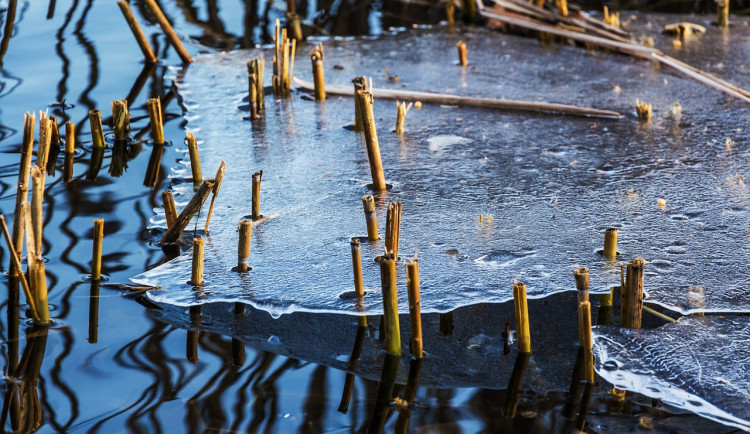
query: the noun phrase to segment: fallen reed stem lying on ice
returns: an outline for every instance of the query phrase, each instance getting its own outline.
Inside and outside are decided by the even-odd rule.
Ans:
[[[200,209],[213,189],[214,183],[213,181],[204,181],[188,204],[179,215],[172,226],[167,231],[163,236],[159,242],[163,244],[168,243],[173,243],[178,241],[183,231],[187,226],[192,218]]]

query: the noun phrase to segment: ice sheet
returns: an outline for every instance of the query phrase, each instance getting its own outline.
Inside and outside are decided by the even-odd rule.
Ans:
[[[748,258],[748,190],[743,179],[750,162],[745,126],[749,107],[707,87],[630,58],[561,45],[542,45],[536,40],[477,29],[458,32],[437,28],[404,31],[369,39],[325,41],[327,82],[345,85],[356,75],[373,75],[374,86],[475,96],[547,101],[618,110],[627,116],[621,120],[599,120],[425,105],[408,113],[404,137],[394,135],[396,104],[376,98],[375,112],[386,179],[394,188],[378,198],[378,219],[383,237],[387,201],[403,202],[400,256],[407,257],[419,250],[423,312],[448,311],[467,304],[509,301],[514,278],[527,283],[530,299],[574,288],[572,272],[576,266],[589,266],[593,292],[619,284],[619,265],[605,262],[596,251],[602,247],[604,228],[619,227],[621,260],[645,257],[647,298],[677,311],[750,311]],[[204,176],[209,176],[224,158],[228,166],[206,244],[205,284],[199,291],[188,284],[191,260],[189,252],[134,279],[168,289],[148,294],[156,301],[187,306],[215,301],[244,302],[278,315],[294,311],[356,313],[351,299],[339,295],[353,290],[349,238],[367,235],[360,199],[370,179],[364,142],[358,133],[343,128],[353,120],[353,99],[334,96],[320,105],[299,93],[279,102],[267,94],[265,116],[254,125],[245,119],[246,61],[261,51],[201,54],[176,83],[186,112],[187,129],[198,137]],[[238,220],[250,213],[250,174],[264,169],[261,214],[281,214],[254,229],[249,275],[235,274]],[[378,265],[371,259],[383,252],[382,243],[362,244],[366,313],[381,312]],[[187,157],[173,171],[178,209],[192,196],[191,184],[177,182],[190,173]],[[654,104],[654,122],[644,125],[634,117],[635,98]],[[455,65],[455,44],[460,38],[469,45],[469,68]],[[307,57],[298,55],[294,74],[310,81],[311,72]],[[706,307],[689,303],[690,288],[703,287]],[[407,310],[403,265],[399,265],[402,313]],[[741,86],[750,84],[744,73],[727,76]],[[676,100],[683,106],[681,116],[666,112]],[[750,31],[742,26],[731,37],[745,37]],[[398,83],[387,82],[386,67],[390,76],[399,75]],[[305,54],[313,45],[304,43],[297,51]],[[271,79],[270,59],[266,66],[266,81]]]

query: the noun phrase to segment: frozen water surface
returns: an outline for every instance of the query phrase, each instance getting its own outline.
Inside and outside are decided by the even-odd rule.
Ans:
[[[747,374],[750,364],[750,320],[746,317],[684,317],[675,323],[651,330],[637,330],[608,327],[596,327],[594,338],[594,351],[597,373],[618,388],[643,394],[691,411],[708,418],[749,431],[750,427],[750,379]]]
[[[376,99],[375,112],[386,179],[394,188],[376,198],[382,238],[388,201],[403,202],[400,257],[408,257],[419,251],[423,312],[446,311],[463,305],[510,300],[513,278],[525,282],[531,298],[575,288],[572,271],[577,265],[590,267],[593,292],[619,284],[619,264],[608,263],[599,255],[605,227],[620,228],[619,259],[646,258],[646,292],[649,300],[678,311],[750,311],[748,260],[748,210],[750,195],[744,180],[750,160],[746,128],[748,105],[649,62],[562,45],[541,45],[537,40],[476,29],[458,32],[439,28],[413,30],[366,40],[325,41],[327,83],[346,84],[356,75],[372,75],[375,87],[441,92],[470,96],[558,102],[620,111],[625,119],[603,120],[429,105],[408,112],[404,137],[394,135],[396,108],[392,101]],[[246,61],[262,51],[201,54],[178,81],[189,130],[198,137],[204,176],[210,176],[224,158],[228,166],[205,247],[205,284],[200,290],[188,285],[191,261],[189,252],[134,279],[166,288],[149,294],[155,301],[184,305],[223,301],[247,303],[277,315],[294,311],[356,313],[351,299],[340,295],[353,290],[349,239],[367,234],[360,200],[370,179],[364,139],[345,127],[353,121],[353,99],[334,96],[320,105],[298,91],[285,101],[267,94],[265,115],[253,125],[245,119]],[[236,265],[237,223],[250,212],[250,175],[263,169],[262,214],[281,214],[254,229],[249,275],[230,271]],[[381,311],[379,268],[372,259],[384,250],[381,242],[362,245],[366,313]],[[730,47],[722,35],[708,35],[672,55],[690,60]],[[740,63],[748,44],[737,44],[733,66],[710,70],[746,88],[750,80]],[[653,123],[640,123],[633,114],[636,97],[654,105]],[[454,64],[456,40],[461,39],[468,44],[470,66],[464,69]],[[191,183],[174,183],[178,209],[192,196]],[[300,53],[294,69],[297,76],[311,81],[309,59]],[[658,25],[641,16],[637,34],[658,32]],[[190,177],[187,157],[173,169],[173,177]],[[732,31],[733,40],[747,40],[750,31],[739,23]],[[690,302],[695,286],[704,289],[705,304]],[[266,82],[270,82],[272,51],[266,50]],[[681,116],[667,111],[678,100],[683,108]],[[400,310],[407,311],[406,291],[401,289]],[[657,36],[658,45],[672,44],[667,37]],[[404,288],[403,265],[399,265],[400,288]],[[313,45],[304,43],[297,51],[305,54]],[[398,82],[389,82],[385,73],[399,76]]]

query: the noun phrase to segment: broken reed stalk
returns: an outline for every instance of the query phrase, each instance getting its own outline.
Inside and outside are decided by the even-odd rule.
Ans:
[[[252,184],[251,211],[251,218],[254,220],[261,218],[260,209],[260,198],[261,184],[263,172],[264,171],[260,170],[252,175]]]
[[[99,110],[91,110],[89,113],[89,118],[92,141],[92,154],[91,156],[89,170],[86,177],[87,180],[94,180],[96,179],[101,168],[103,158],[104,146],[104,137],[101,118],[101,114]]]
[[[375,203],[373,195],[366,195],[361,198],[363,205],[364,211],[366,219],[366,224],[368,237],[368,241],[375,241],[379,239],[377,220],[375,209]]]
[[[465,68],[468,64],[467,59],[467,49],[466,44],[462,41],[461,41],[457,43],[457,48],[459,65]]]
[[[289,96],[291,88],[291,81],[293,74],[293,70],[296,47],[296,40],[287,38],[287,29],[281,29],[279,20],[277,18],[275,26],[275,55],[273,61],[273,86],[274,94],[278,96],[285,97]]]
[[[66,137],[65,142],[64,178],[65,183],[72,181],[75,146],[75,124],[72,122],[67,122],[65,128]]]
[[[352,81],[354,89],[354,96],[355,120],[352,128],[356,131],[362,131],[364,130],[362,117],[362,113],[360,107],[360,101],[358,97],[358,92],[368,90],[367,79],[363,76],[356,76]],[[299,84],[299,81],[296,82]]]
[[[248,272],[249,266],[249,257],[251,250],[252,229],[253,225],[252,221],[248,220],[241,220],[239,227],[238,259],[237,272],[244,273]]]
[[[42,323],[50,323],[49,311],[47,289],[45,266],[44,261],[40,253],[40,246],[35,243],[35,233],[32,225],[30,204],[24,201],[21,213],[26,234],[27,261],[29,280],[29,284],[37,309],[35,317]]]
[[[403,134],[405,119],[406,115],[414,103],[409,103],[408,107],[405,102],[397,102],[397,116],[395,132],[396,134],[401,135]]]
[[[617,254],[618,228],[607,228],[605,232],[603,255],[606,259],[612,260],[616,259]]]
[[[717,26],[721,28],[727,28],[729,23],[729,12],[730,0],[717,0],[717,10],[718,14],[717,19]]]
[[[168,229],[173,225],[177,218],[176,206],[173,194],[171,191],[163,191],[162,194],[162,199],[165,213],[167,228]]]
[[[119,6],[144,56],[145,61],[148,63],[156,63],[159,61],[157,56],[154,53],[148,41],[130,8],[127,0],[122,0],[117,3]]]
[[[101,278],[102,258],[103,231],[104,227],[104,219],[94,219],[93,244],[92,261],[91,278],[93,281],[97,281]]]
[[[192,174],[193,180],[194,185],[199,185],[202,181],[202,176],[201,171],[200,160],[198,150],[197,140],[192,133],[188,132],[186,135],[186,140],[188,148]]]
[[[37,165],[31,168],[32,186],[31,217],[34,241],[40,255],[41,255],[43,226],[43,205],[45,181],[45,176],[43,171]]]
[[[526,284],[514,281],[513,288],[516,327],[518,336],[518,347],[520,352],[531,352],[530,335],[530,331],[527,300],[526,293]]]
[[[252,93],[252,86],[255,86],[256,100],[256,106],[258,111],[264,110],[264,98],[263,77],[265,61],[263,54],[258,58],[254,58],[247,62],[248,74],[254,76],[254,82],[249,89]]]
[[[257,91],[257,87],[256,76],[252,74],[248,74],[248,96],[250,116],[250,121],[255,121],[258,117]]]
[[[310,55],[312,66],[315,90],[314,92],[316,100],[321,101],[326,99],[325,84],[324,71],[323,67],[324,53],[322,43],[320,43],[311,50]]]
[[[18,253],[13,244],[6,222],[4,215],[0,214],[0,223],[7,246],[11,255],[11,269],[21,270],[20,258]],[[21,272],[18,275],[26,299],[35,321],[39,321],[39,318],[36,317],[37,313],[36,301],[33,295],[25,274]]]
[[[111,103],[112,109],[112,126],[115,136],[115,140],[123,141],[127,139],[127,134],[130,127],[130,117],[127,100],[121,99],[120,100],[116,100]]]
[[[51,118],[46,115],[46,113],[40,112],[40,117],[39,122],[40,124],[39,139],[37,151],[36,165],[43,173],[46,171],[50,152],[52,136],[52,131],[53,127]]]
[[[352,255],[353,277],[358,310],[361,310],[362,303],[365,295],[363,281],[362,267],[360,245],[360,240],[354,237],[350,242]],[[358,316],[358,322],[359,326],[367,326],[367,316]]]
[[[624,286],[621,291],[621,327],[641,329],[641,323],[643,303],[643,296],[644,274],[645,261],[639,257],[627,264],[627,271]]]
[[[49,119],[50,134],[49,139],[49,144],[47,148],[46,165],[46,170],[47,174],[54,176],[56,167],[55,166],[60,149],[61,142],[57,120],[55,116],[50,116]]]
[[[184,63],[191,63],[192,59],[176,34],[171,25],[155,1],[156,0],[144,0],[145,3],[154,15],[165,34],[169,43],[173,46]]]
[[[587,301],[581,301],[578,308],[579,314],[579,335],[580,343],[584,351],[584,380],[589,383],[594,383],[593,353],[592,338],[591,304]]]
[[[154,144],[164,144],[165,142],[163,127],[161,104],[160,97],[152,98],[147,100],[148,113],[150,118],[151,130],[151,134]]]
[[[650,122],[652,118],[652,105],[642,102],[637,99],[636,102],[636,109],[637,115],[639,119],[645,122]]]
[[[385,248],[388,253],[392,253],[398,261],[399,242],[402,206],[401,202],[393,202],[388,205],[387,214],[385,240]]]
[[[578,293],[578,302],[589,301],[589,269],[586,267],[579,267],[574,270],[574,276]]]
[[[610,13],[608,7],[604,5],[603,10],[603,23],[615,28],[618,29],[621,27],[620,18],[620,12],[614,12]]]
[[[214,181],[204,181],[194,195],[188,204],[182,211],[177,218],[174,223],[161,238],[160,243],[164,244],[177,242],[180,238],[181,234],[192,218],[200,209],[213,189]]]
[[[563,17],[567,17],[569,13],[568,9],[567,0],[556,0],[556,5],[561,16]]]
[[[204,229],[204,233],[208,234],[209,226],[215,202],[219,193],[220,188],[222,183],[226,168],[226,164],[224,160],[222,160],[214,178],[214,187],[212,191],[213,193],[208,213],[207,214],[206,221]]]
[[[192,258],[191,279],[189,284],[196,286],[201,286],[203,282],[204,243],[203,238],[193,238],[193,245]]]
[[[368,91],[358,91],[357,95],[362,122],[367,148],[368,157],[372,180],[372,189],[376,191],[385,191],[386,187],[381,158],[373,110],[373,95]]]
[[[385,337],[386,352],[393,355],[401,355],[400,329],[399,324],[397,297],[396,258],[391,254],[387,254],[379,258],[383,304],[384,312],[383,316]]]
[[[31,161],[33,153],[34,135],[35,118],[34,114],[26,113],[24,119],[24,130],[18,179],[16,199],[12,232],[13,245],[18,255],[22,254],[23,242],[24,227],[22,223],[22,204],[28,199],[28,187]],[[10,269],[10,275],[19,274],[20,268],[16,268],[11,260]]]
[[[423,348],[420,301],[419,270],[419,263],[416,257],[406,262],[406,276],[408,292],[410,321],[411,343],[411,353],[413,357],[423,357]]]

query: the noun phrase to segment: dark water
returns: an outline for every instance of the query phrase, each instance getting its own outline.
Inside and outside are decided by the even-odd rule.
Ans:
[[[420,387],[412,412],[396,412],[382,386],[389,375],[388,362],[376,354],[368,363],[373,374],[353,378],[353,392],[346,412],[339,411],[341,395],[348,380],[345,366],[358,329],[350,319],[322,316],[289,315],[279,324],[262,312],[247,312],[246,319],[265,326],[244,334],[203,321],[197,332],[198,320],[179,308],[142,306],[139,297],[88,284],[83,277],[89,272],[93,219],[105,218],[104,271],[111,282],[121,282],[166,260],[162,250],[152,245],[155,235],[150,229],[155,208],[162,206],[159,193],[172,182],[166,176],[183,156],[174,146],[165,149],[157,185],[153,190],[141,187],[152,148],[146,143],[132,146],[127,171],[119,178],[108,176],[109,155],[97,181],[84,180],[90,158],[87,111],[98,107],[107,118],[111,100],[128,98],[135,135],[147,127],[146,98],[161,96],[167,137],[175,141],[184,136],[184,110],[172,84],[184,69],[141,2],[132,2],[135,13],[162,62],[154,67],[143,65],[140,53],[114,2],[95,1],[0,1],[3,38],[0,47],[0,209],[8,218],[12,214],[24,112],[47,110],[61,123],[75,121],[83,151],[77,156],[73,183],[61,181],[62,159],[58,160],[58,175],[48,177],[45,204],[45,247],[51,314],[55,324],[47,330],[29,324],[25,307],[14,303],[15,282],[7,282],[9,296],[0,297],[8,315],[0,322],[1,358],[4,369],[2,420],[7,431],[190,432],[212,431],[267,432],[363,431],[384,423],[388,432],[410,414],[410,429],[441,432],[566,431],[572,424],[560,415],[576,355],[574,318],[551,314],[558,305],[575,305],[571,294],[559,294],[531,307],[548,313],[549,325],[563,324],[544,350],[537,351],[528,366],[523,391],[513,389],[512,372],[517,363],[515,351],[504,355],[502,332],[512,307],[487,305],[455,312],[456,323],[482,320],[482,327],[457,328],[450,345],[478,350],[496,382],[491,388],[449,387],[444,382]],[[189,51],[244,47],[268,42],[273,20],[284,12],[271,2],[161,2],[180,35],[191,39]],[[398,4],[375,8],[343,1],[329,4],[299,3],[296,8],[329,33],[373,34],[402,21]],[[629,399],[622,409],[607,412],[606,383],[601,384],[588,416],[599,430],[619,431],[637,426],[639,414],[659,418],[663,430],[716,431],[724,428],[691,416],[670,417],[671,413],[642,398]],[[402,361],[394,394],[403,395],[406,361]],[[290,339],[280,333],[289,333],[302,342],[279,349],[279,343]],[[433,316],[424,319],[435,335],[440,318]],[[320,331],[338,326],[335,340]],[[303,346],[312,329],[320,337]],[[5,268],[9,257],[3,248],[0,263]],[[425,20],[436,15],[435,10],[422,11]],[[231,339],[229,334],[245,339],[247,346]]]

